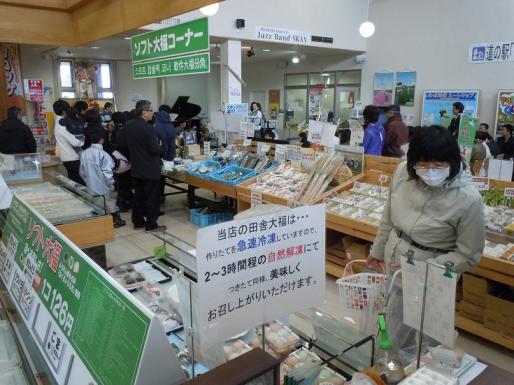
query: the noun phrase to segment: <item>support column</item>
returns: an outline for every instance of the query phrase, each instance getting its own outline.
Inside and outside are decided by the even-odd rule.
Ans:
[[[220,60],[221,58],[220,69],[221,95],[221,106],[223,109],[225,105],[231,103],[241,103],[242,87],[240,80],[241,78],[241,41],[235,40],[228,40],[222,44],[220,50]],[[230,70],[234,72],[232,74]]]

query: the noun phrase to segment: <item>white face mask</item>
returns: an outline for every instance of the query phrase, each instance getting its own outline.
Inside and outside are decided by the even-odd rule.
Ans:
[[[432,187],[441,187],[449,176],[450,174],[450,167],[444,167],[446,168],[436,169],[431,168],[425,169],[416,169],[416,174],[428,185]]]

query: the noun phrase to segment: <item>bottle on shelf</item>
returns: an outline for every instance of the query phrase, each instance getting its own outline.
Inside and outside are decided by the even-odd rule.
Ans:
[[[395,385],[402,381],[406,377],[404,369],[400,359],[389,337],[386,325],[384,313],[378,316],[379,330],[379,347],[377,350],[375,360],[375,370],[388,385]]]

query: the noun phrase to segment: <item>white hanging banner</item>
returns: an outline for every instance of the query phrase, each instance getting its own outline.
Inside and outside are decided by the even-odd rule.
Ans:
[[[205,347],[221,342],[236,334],[291,313],[323,303],[325,291],[325,204],[311,206],[306,206],[260,217],[228,222],[199,229],[197,236],[198,309],[200,339]]]

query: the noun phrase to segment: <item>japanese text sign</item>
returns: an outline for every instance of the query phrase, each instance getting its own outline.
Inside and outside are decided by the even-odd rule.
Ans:
[[[112,279],[42,217],[14,196],[0,246],[0,274],[13,300],[58,384],[83,383],[94,383],[100,385],[135,384],[151,318],[147,313],[129,299],[129,294],[119,289]]]
[[[25,96],[27,100],[35,102],[42,102],[44,99],[43,85],[43,81],[39,79],[24,79],[24,86]]]
[[[320,304],[324,301],[325,285],[325,205],[317,205],[284,210],[275,214],[229,222],[200,229],[197,235],[197,259],[200,336],[203,345],[210,346],[243,331],[285,315]]]
[[[487,191],[490,189],[489,178],[485,177],[472,177],[473,184],[477,189],[479,191]]]
[[[478,129],[479,122],[478,118],[474,118],[468,115],[461,115],[459,131],[458,138],[458,142],[461,152],[461,156],[466,159],[468,163],[470,162],[471,154],[475,139],[475,136]]]
[[[136,36],[131,39],[131,56],[133,62],[162,58],[204,51],[209,49],[208,18],[204,18],[154,31],[153,31]]]
[[[497,42],[479,43],[471,45],[469,49],[469,62],[471,63],[478,64],[494,62],[509,62],[514,61],[514,41],[507,41],[503,42]]]
[[[133,78],[136,79],[150,78],[172,76],[177,76],[193,74],[208,73],[210,72],[210,52],[165,59],[132,64],[133,72]]]
[[[504,196],[508,198],[510,198],[514,197],[514,188],[505,188],[504,192]]]
[[[229,103],[225,105],[225,112],[227,113],[240,115],[244,116],[248,115],[248,103]]]
[[[461,102],[464,106],[464,114],[476,117],[478,112],[479,94],[480,96],[479,90],[425,90],[423,93],[422,116],[421,120],[423,125],[441,125],[442,121],[445,116],[453,116],[452,110],[454,102]]]

